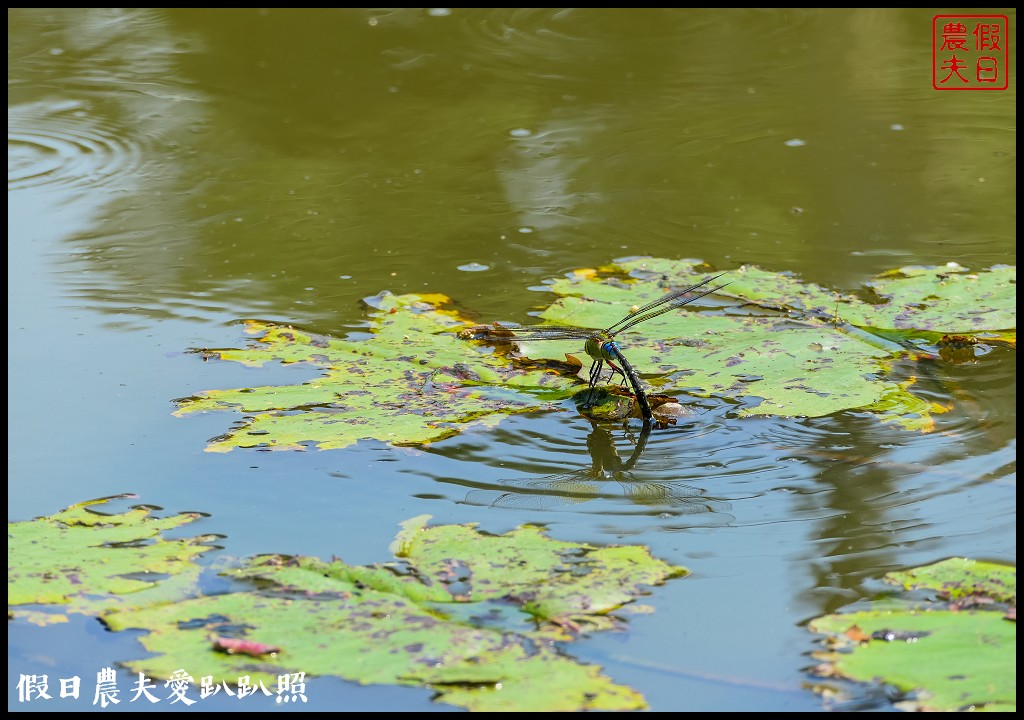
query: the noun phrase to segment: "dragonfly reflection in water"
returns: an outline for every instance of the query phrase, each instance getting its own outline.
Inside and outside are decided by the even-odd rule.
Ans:
[[[641,411],[645,428],[652,424],[653,414],[647,396],[643,389],[638,375],[625,358],[615,336],[640,323],[676,309],[725,287],[728,283],[700,290],[723,275],[719,274],[692,285],[671,292],[639,308],[606,329],[597,329],[555,325],[530,325],[498,324],[491,326],[478,326],[464,331],[461,336],[494,341],[510,341],[568,340],[575,339],[584,341],[586,352],[593,360],[589,373],[588,394],[585,406],[589,407],[604,364],[608,364],[612,371],[612,377],[618,374],[630,382]]]
[[[648,425],[640,432],[630,457],[625,461],[618,455],[610,430],[595,423],[586,441],[592,466],[573,471],[526,479],[506,480],[492,487],[472,490],[465,497],[465,504],[532,510],[553,510],[565,505],[573,505],[595,500],[628,501],[636,505],[665,510],[677,515],[692,515],[705,514],[717,524],[726,524],[734,519],[728,512],[732,507],[728,501],[707,496],[702,489],[676,482],[654,482],[634,478],[632,471],[645,450],[651,429]],[[611,484],[618,485],[618,492]]]

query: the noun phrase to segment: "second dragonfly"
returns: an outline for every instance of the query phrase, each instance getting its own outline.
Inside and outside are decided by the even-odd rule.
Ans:
[[[471,328],[467,333],[473,337],[494,342],[556,340],[578,339],[585,341],[585,351],[593,360],[589,373],[587,405],[589,405],[605,362],[612,369],[612,377],[617,374],[623,375],[623,382],[628,379],[640,407],[644,425],[648,426],[653,421],[653,414],[647,397],[636,372],[625,358],[616,339],[616,335],[640,323],[678,308],[725,287],[728,283],[701,290],[723,275],[720,274],[671,292],[635,310],[604,330],[569,326],[498,324]]]

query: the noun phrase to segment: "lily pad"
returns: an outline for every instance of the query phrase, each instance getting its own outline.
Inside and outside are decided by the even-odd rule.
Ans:
[[[950,603],[914,603],[889,600],[874,601],[867,610],[830,615],[813,620],[808,627],[814,632],[828,634],[830,651],[815,655],[823,663],[814,669],[817,675],[869,683],[881,682],[905,692],[904,709],[937,711],[978,710],[1016,711],[1016,625],[1004,616],[1006,606],[998,600],[1015,602],[1015,568],[957,558],[930,566],[886,575],[886,581],[907,587],[936,589],[940,598],[955,599]]]
[[[952,332],[969,325],[971,330],[1005,331],[1015,327],[1015,268],[1001,267],[948,282],[951,267],[907,269],[869,283],[877,294],[887,293],[900,301],[877,305],[800,282],[789,275],[746,266],[723,277],[730,284],[713,295],[719,302],[740,303],[744,314],[712,315],[696,312],[700,304],[710,304],[713,297],[638,324],[619,340],[634,367],[660,376],[650,381],[659,391],[754,400],[737,414],[815,417],[853,409],[875,413],[883,422],[894,422],[908,429],[929,430],[933,425],[932,415],[947,409],[915,397],[910,390],[914,380],[890,380],[895,362],[908,352],[892,340],[891,328],[914,326],[915,318],[921,331]],[[579,271],[549,285],[559,298],[539,315],[553,324],[595,328],[609,327],[628,315],[627,308],[645,305],[672,288],[693,284],[710,276],[700,261],[641,258],[617,262],[594,271]],[[523,353],[536,360],[563,352],[562,348],[548,350],[549,343],[522,344]],[[912,286],[903,273],[911,274],[927,308],[905,307]],[[937,323],[944,313],[949,316],[944,327]]]
[[[880,329],[927,331],[942,334],[961,334],[1015,330],[1016,314],[1015,267],[996,266],[984,272],[974,273],[955,263],[937,267],[904,267],[879,276],[866,285],[884,302],[866,306],[860,305],[844,310],[844,318],[850,323]]]
[[[724,397],[739,403],[738,416],[818,417],[851,410],[873,413],[882,421],[920,432],[934,428],[934,415],[949,409],[913,395],[914,377],[898,377],[896,361],[917,355],[909,340],[923,336],[955,338],[966,348],[974,343],[972,333],[1010,343],[1015,337],[1015,268],[1000,266],[975,274],[953,264],[934,268],[902,268],[870,281],[864,291],[870,301],[801,282],[794,276],[746,266],[724,274],[727,287],[682,309],[650,318],[617,338],[630,362],[657,392]],[[298,386],[213,390],[179,401],[176,414],[230,409],[248,415],[243,424],[211,442],[207,450],[224,451],[237,447],[286,449],[343,447],[369,437],[396,445],[423,444],[454,434],[471,421],[497,423],[505,414],[549,408],[581,387],[583,340],[519,342],[512,361],[456,337],[474,335],[468,321],[451,309],[445,296],[381,296],[371,299],[373,309],[366,337],[341,340],[255,320],[246,325],[259,342],[249,349],[204,351],[206,355],[256,366],[272,361],[307,364],[321,372],[320,377]],[[539,315],[545,322],[577,328],[609,328],[630,315],[628,309],[655,301],[670,290],[712,277],[700,261],[638,258],[593,270],[577,271],[548,285],[558,298]],[[594,409],[588,416],[597,420],[636,416],[637,408],[617,401],[614,407]]]
[[[954,262],[939,266],[907,266],[882,273],[864,284],[864,293],[841,293],[800,281],[792,274],[767,271],[755,266],[744,266],[722,279],[730,282],[723,294],[759,306],[826,319],[831,318],[882,334],[895,330],[938,334],[998,333],[1016,329],[1016,266],[997,265],[980,272],[974,272]],[[652,299],[658,287],[689,282],[708,268],[695,260],[673,261],[654,258],[636,258],[621,261],[592,272],[570,276],[571,280],[552,283],[552,290],[561,295],[577,294],[583,281],[609,282],[599,279],[627,275],[633,282],[627,286],[631,292],[644,288],[642,297]],[[629,302],[629,296],[600,298],[607,302]]]
[[[644,588],[687,573],[650,557],[645,547],[598,547],[547,539],[538,528],[526,526],[501,536],[484,535],[472,526],[427,527],[425,516],[406,522],[393,547],[400,562],[364,567],[350,566],[339,560],[270,556],[255,558],[230,575],[237,579],[260,583],[261,590],[205,597],[167,606],[109,614],[105,620],[112,629],[142,628],[150,632],[139,640],[153,656],[127,663],[129,669],[165,679],[184,666],[197,677],[211,677],[213,683],[233,683],[243,676],[270,683],[283,674],[333,675],[362,683],[388,683],[435,688],[439,701],[484,711],[638,710],[647,707],[641,695],[604,677],[599,667],[580,664],[556,651],[552,640],[571,640],[582,632],[607,629],[618,623],[611,615],[647,592]],[[227,647],[259,648],[260,652],[224,652]]]
[[[301,385],[207,391],[179,401],[176,415],[215,410],[233,410],[248,415],[246,422],[212,442],[206,450],[224,452],[240,446],[270,449],[343,448],[362,439],[376,439],[396,445],[422,444],[449,436],[469,421],[546,408],[547,404],[516,388],[544,389],[551,399],[563,399],[574,391],[572,379],[545,369],[514,371],[500,358],[484,355],[456,337],[455,332],[465,325],[443,296],[397,296],[383,294],[367,301],[374,307],[367,340],[342,340],[258,320],[246,322],[246,331],[257,338],[256,346],[240,350],[202,350],[202,355],[258,367],[270,362],[306,364],[322,375]]]
[[[886,578],[891,582],[900,584],[907,589],[931,589],[936,591],[940,597],[956,601],[969,597],[988,597],[995,601],[1016,604],[1016,567],[961,558],[951,558],[934,564],[909,570],[889,573]]]
[[[115,607],[134,607],[173,597],[183,597],[194,585],[200,568],[191,559],[213,548],[206,544],[210,536],[176,540],[163,539],[160,534],[192,522],[202,516],[196,513],[185,513],[165,518],[152,518],[153,507],[139,507],[117,514],[102,514],[92,507],[104,503],[105,499],[77,504],[53,515],[24,522],[10,522],[8,526],[9,607],[29,604],[62,605],[75,612],[97,614]]]

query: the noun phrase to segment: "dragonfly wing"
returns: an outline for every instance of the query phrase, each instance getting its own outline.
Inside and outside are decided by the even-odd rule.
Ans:
[[[509,337],[518,340],[584,340],[601,335],[600,331],[587,328],[580,328],[569,326],[545,325],[495,325],[493,335],[499,337]]]
[[[683,306],[700,298],[724,288],[728,283],[723,284],[700,292],[696,292],[713,281],[721,277],[724,273],[706,279],[700,282],[677,290],[667,294],[641,307],[607,329],[605,332],[610,335],[616,334],[647,320]]]

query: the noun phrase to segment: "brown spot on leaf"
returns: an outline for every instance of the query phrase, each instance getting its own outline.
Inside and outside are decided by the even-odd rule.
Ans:
[[[279,647],[253,641],[242,639],[222,637],[217,637],[211,642],[215,651],[231,654],[236,654],[247,655],[253,657],[260,657],[281,652]]]
[[[844,632],[844,635],[854,642],[858,643],[862,643],[866,642],[870,639],[870,635],[866,634],[859,626],[853,625]]]

